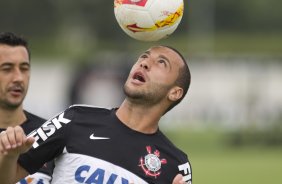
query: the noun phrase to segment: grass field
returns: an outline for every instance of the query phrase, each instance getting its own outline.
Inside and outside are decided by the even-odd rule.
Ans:
[[[193,184],[261,184],[281,184],[282,160],[282,148],[250,146],[246,147],[232,147],[226,144],[225,139],[229,136],[225,134],[212,131],[198,132],[188,132],[183,130],[164,131],[171,138],[176,145],[186,152],[192,165],[193,179]]]

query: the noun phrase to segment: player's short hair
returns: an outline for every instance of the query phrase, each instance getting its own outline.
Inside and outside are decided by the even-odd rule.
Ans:
[[[190,70],[188,66],[187,62],[183,55],[177,50],[174,48],[170,46],[164,46],[162,47],[166,47],[172,50],[178,54],[181,58],[184,64],[184,66],[180,68],[178,77],[177,78],[175,82],[175,84],[183,89],[183,93],[182,97],[169,106],[165,113],[169,111],[182,101],[183,99],[186,95],[190,85],[191,81],[191,75]]]
[[[31,56],[27,40],[20,36],[13,34],[15,33],[9,32],[3,32],[1,33],[0,34],[0,44],[2,44],[10,46],[22,46],[26,48],[29,56],[29,60],[30,58],[30,54]]]

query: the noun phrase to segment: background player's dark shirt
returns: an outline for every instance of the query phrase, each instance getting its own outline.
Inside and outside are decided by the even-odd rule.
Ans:
[[[42,125],[46,120],[27,111],[24,111],[24,113],[27,119],[20,125],[23,129],[26,135],[27,134],[28,134]],[[43,173],[47,175],[52,176],[52,174],[54,166],[54,162],[47,162],[49,163],[45,163],[38,171],[38,172]],[[0,132],[1,132],[7,129],[0,128]]]
[[[114,109],[111,110],[86,106],[72,106],[61,114],[51,119],[35,132],[31,135],[37,139],[33,146],[36,147],[20,157],[19,162],[21,166],[31,173],[36,172],[39,167],[44,163],[55,158],[55,167],[52,183],[66,183],[70,184],[75,183],[100,183],[115,184],[119,183],[124,184],[134,183],[143,184],[147,183],[170,184],[177,173],[183,174],[186,180],[191,182],[191,168],[185,153],[176,148],[159,130],[155,133],[151,134],[144,134],[133,130],[124,125],[117,117]]]

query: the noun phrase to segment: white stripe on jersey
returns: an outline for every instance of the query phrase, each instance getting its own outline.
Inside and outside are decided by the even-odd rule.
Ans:
[[[129,171],[119,166],[113,164],[104,160],[80,154],[69,153],[64,150],[63,154],[54,161],[56,166],[53,173],[54,173],[52,181],[52,184],[64,184],[62,183],[71,184],[86,183],[119,184],[132,184],[130,183],[139,184],[148,184],[148,183],[136,175]]]

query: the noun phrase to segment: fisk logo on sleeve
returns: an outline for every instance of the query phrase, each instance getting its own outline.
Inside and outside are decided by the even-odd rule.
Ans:
[[[67,124],[72,121],[64,117],[64,113],[61,113],[60,115],[56,117],[51,120],[44,123],[41,127],[36,130],[35,130],[28,135],[28,137],[33,137],[35,138],[35,142],[33,144],[33,148],[37,148],[39,145],[38,141],[39,142],[47,140],[47,138],[54,134],[57,130],[63,127],[63,125]]]
[[[188,162],[184,164],[178,166],[180,172],[181,170],[184,174],[183,179],[185,182],[189,182],[187,183],[190,184],[192,183],[192,178],[191,167],[189,163]]]

